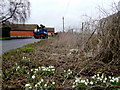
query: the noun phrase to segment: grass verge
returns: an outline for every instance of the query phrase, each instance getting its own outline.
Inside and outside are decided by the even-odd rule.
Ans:
[[[7,52],[2,55],[3,63],[2,62],[3,76],[3,90],[6,89],[51,89],[76,89],[74,88],[84,90],[88,89],[89,90],[93,90],[109,88],[112,90],[119,88],[119,81],[116,81],[118,76],[119,76],[119,70],[120,69],[115,66],[109,66],[101,61],[93,61],[91,57],[87,57],[83,54],[78,53],[78,49],[76,48],[70,48],[65,47],[62,45],[63,47],[56,45],[55,41],[57,41],[58,37],[54,37],[56,38],[45,39],[47,40],[42,40],[33,44],[30,44],[20,48]],[[103,79],[107,81],[105,81],[103,83]],[[93,75],[95,77],[92,79]],[[107,80],[105,79],[105,77],[107,78]],[[104,76],[101,75],[105,74],[104,75]],[[99,73],[99,78],[98,76]],[[107,77],[111,76],[108,78]],[[99,81],[97,80],[100,79]]]
[[[4,37],[0,38],[0,40],[5,40],[18,39],[22,39],[31,38],[33,37]]]

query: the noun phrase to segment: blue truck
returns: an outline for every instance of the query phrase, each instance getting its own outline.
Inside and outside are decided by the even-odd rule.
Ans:
[[[33,31],[34,35],[34,38],[39,39],[44,39],[48,38],[48,33],[47,28],[46,30],[44,25],[39,25],[42,27],[36,27],[38,28]]]

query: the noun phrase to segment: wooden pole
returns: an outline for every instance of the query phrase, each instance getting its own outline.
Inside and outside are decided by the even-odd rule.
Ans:
[[[64,17],[62,18],[63,20],[63,33],[64,31]]]

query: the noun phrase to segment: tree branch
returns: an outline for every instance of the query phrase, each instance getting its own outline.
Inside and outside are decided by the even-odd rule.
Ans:
[[[8,19],[12,18],[16,11],[17,7],[18,6],[15,6],[15,10],[14,8],[12,15],[11,13],[11,16],[10,16],[4,20],[2,20],[2,23],[6,22]]]

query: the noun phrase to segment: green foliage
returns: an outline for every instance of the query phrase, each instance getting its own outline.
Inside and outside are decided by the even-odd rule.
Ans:
[[[23,51],[30,51],[35,50],[33,48],[28,46],[23,46],[25,47],[19,48]]]

